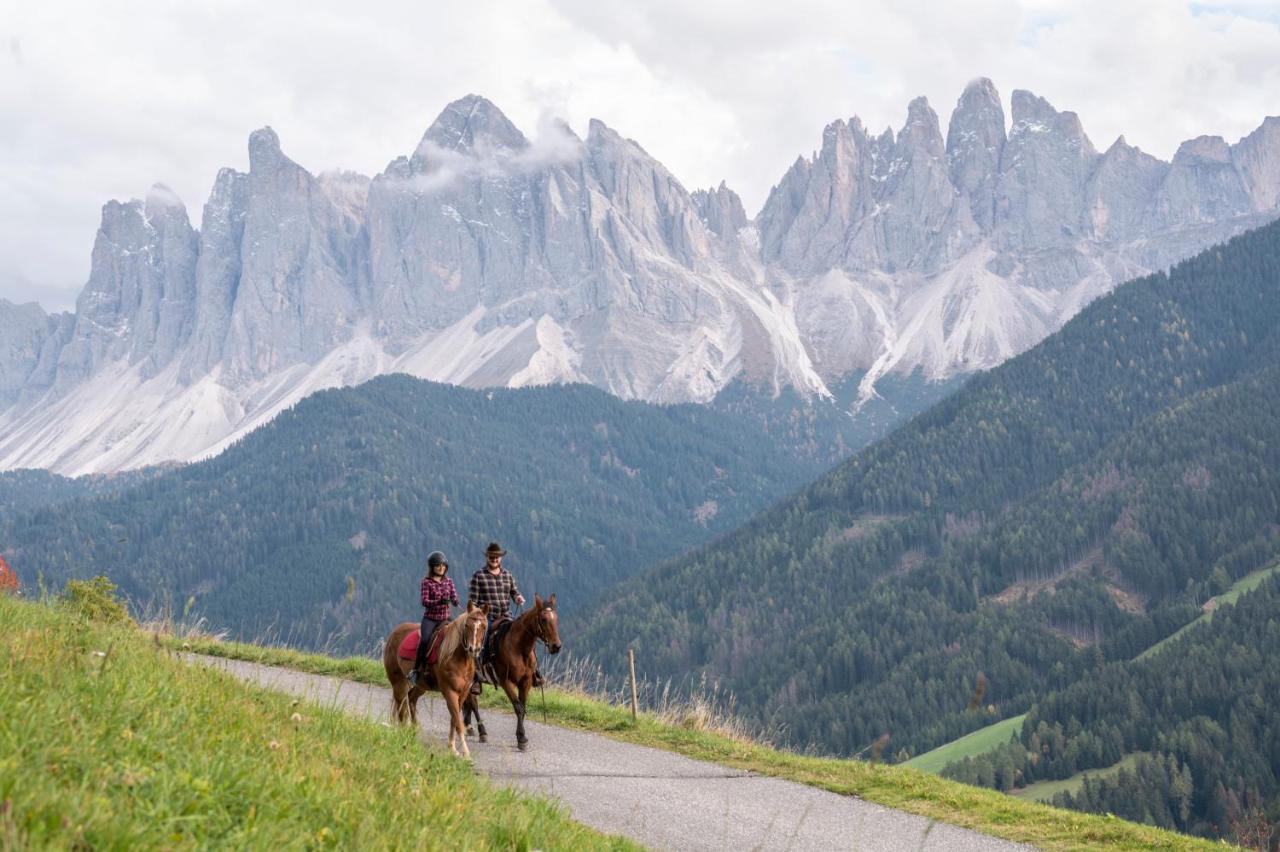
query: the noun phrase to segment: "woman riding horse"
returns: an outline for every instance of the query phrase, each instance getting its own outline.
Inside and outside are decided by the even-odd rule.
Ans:
[[[469,602],[466,611],[442,628],[444,636],[435,662],[428,665],[426,682],[442,694],[450,714],[449,748],[454,754],[458,754],[454,736],[461,742],[461,752],[464,757],[470,757],[461,710],[475,672],[476,658],[481,649],[487,620],[485,610]],[[412,660],[402,658],[400,650],[405,638],[419,626],[412,622],[404,622],[392,631],[384,646],[384,667],[392,687],[392,708],[394,717],[402,724],[410,720],[417,725],[417,700],[427,689],[427,684],[409,685],[407,675],[414,665]],[[428,640],[420,637],[420,645]]]

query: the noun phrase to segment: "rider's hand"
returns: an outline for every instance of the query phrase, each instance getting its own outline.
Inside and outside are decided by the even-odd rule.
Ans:
[[[525,602],[525,599],[523,595],[517,595],[515,601],[518,606],[524,606]]]

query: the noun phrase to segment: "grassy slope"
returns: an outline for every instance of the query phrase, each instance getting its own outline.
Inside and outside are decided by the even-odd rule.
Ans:
[[[1280,569],[1280,562],[1253,572],[1235,582],[1229,590],[1214,598],[1215,606],[1164,639],[1142,652],[1134,659],[1141,660],[1147,658],[1172,641],[1199,625],[1209,622],[1219,607],[1236,602],[1240,596],[1256,588],[1263,580]]]
[[[967,757],[982,754],[1008,742],[1020,730],[1027,714],[1021,714],[984,727],[909,760],[901,765],[929,773],[938,773],[949,764]]]
[[[1217,844],[1121,820],[1080,813],[1022,801],[995,791],[964,785],[910,769],[857,761],[800,756],[706,731],[664,724],[646,713],[633,723],[629,711],[579,695],[549,689],[546,694],[547,720],[563,726],[605,734],[616,739],[664,749],[699,759],[804,783],[1001,837],[1055,850],[1095,849],[1101,846],[1117,849],[1197,849],[1224,848]],[[335,659],[283,649],[205,640],[186,643],[195,652],[258,662],[381,685],[386,683],[380,661],[358,658]],[[485,706],[502,707],[507,703],[486,689]],[[541,696],[532,697],[529,709],[536,719],[542,715]]]
[[[1022,788],[1011,791],[1011,795],[1021,799],[1045,802],[1049,802],[1056,793],[1063,792],[1078,793],[1086,776],[1090,776],[1096,780],[1117,774],[1122,769],[1132,769],[1141,753],[1130,753],[1111,766],[1100,769],[1093,769],[1080,772],[1065,779],[1037,782]]]
[[[627,842],[602,836],[574,822],[550,802],[500,788],[474,777],[469,764],[422,746],[410,731],[389,728],[244,685],[225,674],[191,669],[135,628],[92,624],[62,608],[0,597],[0,848],[411,848],[630,848]]]

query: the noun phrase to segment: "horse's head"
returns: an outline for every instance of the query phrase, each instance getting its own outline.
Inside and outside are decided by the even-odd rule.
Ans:
[[[547,647],[551,654],[558,654],[561,648],[561,644],[558,634],[558,615],[555,608],[556,595],[552,594],[545,602],[540,596],[535,595],[535,632],[537,636]]]
[[[486,607],[476,605],[469,601],[467,605],[466,620],[463,627],[463,638],[464,650],[470,655],[475,656],[479,654],[483,647],[484,636],[487,625]]]

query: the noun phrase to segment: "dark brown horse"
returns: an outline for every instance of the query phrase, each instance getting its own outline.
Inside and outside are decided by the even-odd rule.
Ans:
[[[528,743],[524,727],[527,698],[537,666],[535,646],[538,641],[543,642],[551,654],[557,654],[561,648],[558,632],[558,618],[554,594],[545,601],[536,594],[534,606],[514,620],[496,648],[491,666],[486,669],[490,679],[496,678],[496,685],[504,690],[511,702],[517,717],[517,745],[523,751]],[[474,696],[468,696],[464,708],[467,725],[474,714],[480,733],[480,741],[484,742],[487,738]]]
[[[384,647],[384,667],[392,687],[392,714],[396,721],[417,723],[416,701],[431,687],[442,693],[450,714],[449,748],[456,756],[455,735],[461,743],[461,755],[470,758],[462,719],[461,706],[468,694],[475,672],[476,658],[481,649],[486,622],[486,610],[468,603],[467,611],[440,628],[445,634],[435,665],[428,665],[428,685],[423,683],[410,687],[406,678],[414,661],[401,659],[398,653],[399,647],[406,635],[420,627],[414,622],[402,623],[391,632]],[[428,642],[430,637],[421,637],[419,641]]]

